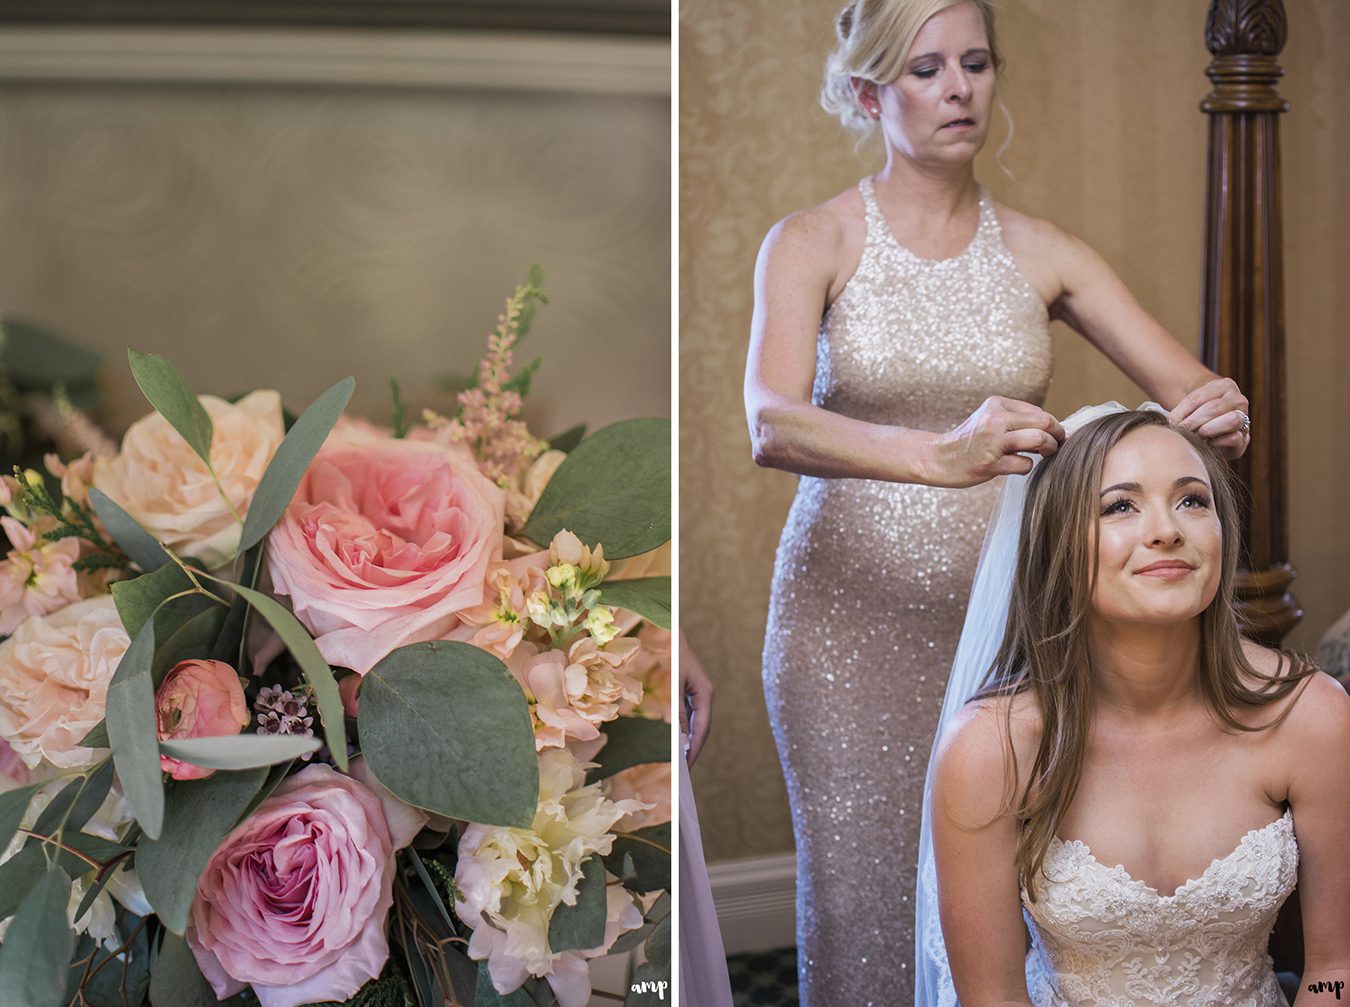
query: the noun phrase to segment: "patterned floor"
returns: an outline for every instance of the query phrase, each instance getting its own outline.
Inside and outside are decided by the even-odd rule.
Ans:
[[[733,995],[733,1007],[798,1007],[796,948],[787,948],[773,951],[733,956],[728,958],[728,967]]]

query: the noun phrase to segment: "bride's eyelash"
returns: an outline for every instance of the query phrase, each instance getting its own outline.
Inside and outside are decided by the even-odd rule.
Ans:
[[[1124,504],[1132,506],[1132,501],[1126,497],[1122,497],[1111,500],[1105,503],[1101,512],[1101,516],[1107,516],[1114,513],[1125,513],[1125,510],[1116,510],[1120,505]]]
[[[1211,507],[1212,503],[1211,499],[1206,494],[1198,492],[1192,492],[1182,499],[1182,503],[1185,504],[1191,501],[1196,501],[1196,508],[1207,509]]]
[[[1210,509],[1213,502],[1207,494],[1200,492],[1191,492],[1182,498],[1181,503],[1187,509]],[[1127,497],[1119,497],[1105,503],[1101,511],[1101,516],[1124,513],[1133,508],[1133,501]],[[1122,504],[1126,506],[1122,510]]]

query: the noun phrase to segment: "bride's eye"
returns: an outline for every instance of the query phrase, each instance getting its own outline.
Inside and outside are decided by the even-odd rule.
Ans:
[[[1120,498],[1106,503],[1101,513],[1102,516],[1127,513],[1133,506],[1129,498]]]
[[[1181,502],[1181,506],[1186,509],[1209,509],[1211,505],[1211,499],[1206,495],[1198,492],[1185,495]]]

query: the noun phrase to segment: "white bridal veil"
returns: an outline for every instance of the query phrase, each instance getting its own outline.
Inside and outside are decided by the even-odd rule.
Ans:
[[[1022,516],[1029,476],[1007,476],[993,509],[969,598],[966,615],[938,723],[933,750],[952,718],[981,686],[996,657],[1004,636]],[[950,971],[940,924],[930,814],[933,761],[930,755],[923,800],[916,897],[915,1007],[959,1007]],[[1093,419],[1127,409],[1115,401],[1079,409],[1062,424],[1068,436]],[[1139,408],[1162,410],[1160,406],[1150,402]]]

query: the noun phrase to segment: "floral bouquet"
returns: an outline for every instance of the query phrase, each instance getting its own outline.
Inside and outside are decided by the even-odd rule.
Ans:
[[[72,462],[48,456],[50,479],[18,468],[0,490],[8,552],[0,567],[0,999],[27,1007],[196,1007],[214,1003],[582,1007],[592,997],[591,960],[635,949],[628,1004],[664,1001],[670,973],[670,584],[659,568],[670,522],[670,422],[635,420],[545,443],[519,419],[533,366],[511,376],[513,350],[542,298],[537,273],[508,300],[473,386],[459,394],[457,413],[408,423],[396,389],[392,428],[343,417],[354,381],[338,382],[291,422],[276,391],[255,391],[234,402],[194,394],[165,358],[130,351],[131,371],[155,411],[131,426],[119,446],[102,441]]]

